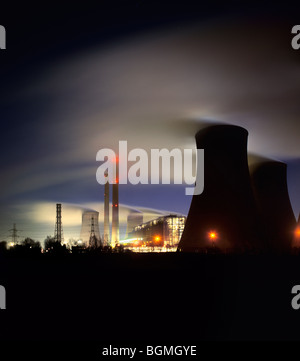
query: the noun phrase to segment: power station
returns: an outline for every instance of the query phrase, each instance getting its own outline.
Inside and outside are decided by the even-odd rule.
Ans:
[[[104,186],[104,226],[103,239],[100,238],[99,223],[99,215],[97,211],[90,210],[83,212],[80,238],[85,248],[96,248],[100,246],[110,246],[114,248],[120,245],[130,250],[139,252],[164,251],[200,252],[205,253],[211,252],[226,253],[289,253],[293,247],[300,247],[300,225],[296,223],[288,194],[287,183],[287,165],[277,161],[265,161],[257,163],[249,168],[247,147],[248,137],[248,131],[240,126],[228,125],[213,125],[200,130],[195,136],[197,149],[204,149],[205,154],[204,171],[204,190],[202,194],[193,196],[187,217],[174,214],[164,215],[144,223],[143,212],[132,210],[127,217],[127,228],[125,240],[119,240],[119,160],[116,156],[115,163],[114,180],[110,182],[106,172],[107,181]],[[56,204],[55,240],[62,243],[63,239],[61,204]],[[110,236],[110,184],[112,184],[112,219]]]

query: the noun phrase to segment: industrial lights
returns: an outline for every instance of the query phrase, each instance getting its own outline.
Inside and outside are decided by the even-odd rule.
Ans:
[[[218,236],[216,232],[215,231],[211,231],[210,230],[209,235],[210,240],[214,240],[213,241],[217,239]]]
[[[300,227],[297,227],[295,231],[295,234],[296,238],[300,238]]]

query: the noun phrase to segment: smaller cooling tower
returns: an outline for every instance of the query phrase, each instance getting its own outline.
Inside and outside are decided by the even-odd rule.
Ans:
[[[80,234],[80,238],[87,248],[89,246],[90,234],[91,236],[92,222],[94,225],[94,231],[95,237],[99,240],[100,240],[99,221],[99,212],[95,211],[84,211],[82,215],[82,225]]]
[[[263,223],[264,231],[269,250],[275,252],[285,252],[290,251],[296,225],[296,220],[291,205],[288,192],[287,183],[287,167],[285,163],[274,161],[267,161],[251,166],[251,175],[256,202],[261,219]]]
[[[142,224],[143,222],[143,213],[134,211],[128,215],[127,218],[127,227],[125,239],[127,238],[129,233],[132,232],[135,227]]]

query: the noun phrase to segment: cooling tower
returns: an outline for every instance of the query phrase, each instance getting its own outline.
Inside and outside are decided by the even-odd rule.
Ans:
[[[216,247],[222,251],[228,251],[233,250],[242,252],[256,250],[263,248],[263,242],[260,238],[260,226],[250,179],[247,157],[247,144],[248,132],[244,128],[231,125],[216,125],[200,130],[196,135],[197,149],[204,149],[204,190],[202,194],[193,196],[184,231],[178,247],[178,251],[196,252]]]
[[[133,231],[133,229],[137,226],[141,225],[143,222],[143,213],[134,211],[127,216],[127,227],[125,239],[128,238],[128,234]]]
[[[95,211],[84,211],[82,215],[82,225],[81,229],[80,238],[84,244],[88,247],[91,233],[91,228],[93,222],[94,225],[94,230],[95,236],[99,241],[100,239],[99,224],[98,220],[99,218],[99,212]],[[92,223],[92,219],[93,217],[93,221]]]
[[[292,243],[292,247],[295,247],[299,249],[300,247],[300,215],[299,213],[297,223],[295,228],[294,231],[293,239]]]
[[[253,184],[253,187],[259,213],[263,223],[269,250],[277,252],[285,252],[290,250],[293,237],[296,226],[296,220],[291,205],[288,193],[287,182],[287,167],[285,163],[273,161],[267,161],[251,167],[251,176]]]
[[[114,248],[119,242],[119,163],[117,158],[116,163],[116,177],[115,184],[113,184],[112,195],[112,229],[111,246]]]

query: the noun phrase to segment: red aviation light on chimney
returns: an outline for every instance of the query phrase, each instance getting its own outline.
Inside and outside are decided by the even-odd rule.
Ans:
[[[217,240],[218,236],[217,232],[215,231],[209,231],[208,235],[210,240],[213,241]]]

